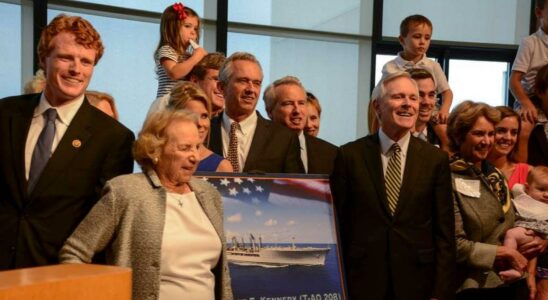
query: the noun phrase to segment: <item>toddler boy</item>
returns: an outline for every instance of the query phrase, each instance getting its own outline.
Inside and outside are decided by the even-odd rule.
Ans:
[[[429,47],[433,29],[431,21],[427,18],[421,15],[412,15],[405,18],[400,25],[400,33],[399,40],[404,50],[399,52],[397,57],[384,65],[382,72],[384,77],[389,74],[401,71],[406,71],[410,69],[424,69],[433,75],[437,87],[437,91],[442,97],[442,103],[437,116],[437,122],[441,124],[446,124],[453,97],[453,94],[448,84],[447,79],[439,63],[428,58],[426,54]]]

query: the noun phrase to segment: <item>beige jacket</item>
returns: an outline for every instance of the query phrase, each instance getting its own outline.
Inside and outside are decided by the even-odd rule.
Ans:
[[[60,262],[65,263],[90,263],[95,253],[105,250],[108,264],[132,268],[133,299],[159,299],[161,247],[165,217],[166,191],[162,186],[157,175],[152,171],[146,174],[132,174],[117,177],[107,182],[103,191],[103,196],[66,242],[60,252]],[[213,271],[215,275],[215,291],[216,299],[229,300],[233,299],[225,249],[226,245],[223,226],[223,209],[220,195],[212,185],[200,179],[191,178],[190,185],[203,209],[214,227],[222,242],[223,248],[219,262]]]

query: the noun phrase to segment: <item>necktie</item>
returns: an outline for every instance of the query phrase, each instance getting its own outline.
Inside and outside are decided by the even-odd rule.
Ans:
[[[388,204],[389,209],[391,214],[393,215],[395,211],[397,204],[400,190],[401,182],[401,150],[400,146],[396,143],[394,143],[391,148],[393,154],[389,160],[385,176],[385,185]]]
[[[43,170],[52,154],[51,150],[54,136],[56,129],[55,122],[57,115],[56,109],[50,108],[44,112],[44,117],[46,121],[45,125],[40,134],[36,145],[33,151],[29,175],[28,190],[29,194],[33,190]]]
[[[238,142],[236,132],[239,128],[239,123],[235,122],[234,121],[231,125],[229,136],[229,144],[227,158],[228,160],[231,164],[234,171],[234,172],[238,172],[240,171],[238,158]]]

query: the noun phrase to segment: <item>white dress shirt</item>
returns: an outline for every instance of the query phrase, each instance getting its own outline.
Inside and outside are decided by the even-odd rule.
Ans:
[[[238,152],[239,170],[235,170],[235,172],[242,172],[245,165],[246,159],[249,153],[255,131],[256,130],[258,117],[256,113],[252,113],[249,117],[240,122],[239,121],[240,129],[236,133],[237,138],[238,142]],[[231,125],[235,121],[228,117],[226,113],[223,113],[222,127],[221,130],[223,149],[223,155],[225,158],[228,156],[229,138],[230,131]]]
[[[423,139],[424,141],[428,141],[428,129],[426,125],[423,130],[420,132],[416,132],[418,131],[413,132],[413,136],[419,138],[419,139]],[[424,135],[424,139],[421,137],[421,133],[423,137]]]
[[[390,149],[394,143],[398,143],[401,149],[401,171],[400,173],[402,182],[403,182],[406,159],[410,139],[411,135],[409,132],[405,135],[398,141],[393,141],[382,131],[382,127],[378,131],[381,149],[381,159],[383,167],[383,174],[385,175],[389,160],[393,154],[393,151]]]
[[[298,136],[298,137],[300,145],[300,154],[301,158],[305,171],[305,173],[308,173],[308,167],[307,152],[306,141],[303,130],[302,130]]]
[[[161,252],[159,300],[182,299],[205,300],[214,300],[215,277],[211,270],[216,266],[220,258],[222,245],[218,235],[193,192],[184,194],[166,193],[166,210],[162,242]]]
[[[29,176],[32,155],[40,134],[45,125],[45,120],[43,113],[48,109],[52,107],[47,100],[44,93],[42,93],[38,106],[34,110],[33,116],[27,137],[25,148],[25,173],[27,181]],[[67,129],[77,112],[83,103],[84,99],[84,93],[81,96],[58,107],[54,107],[57,111],[57,117],[55,122],[56,128],[55,134],[52,145],[52,153],[54,152]]]

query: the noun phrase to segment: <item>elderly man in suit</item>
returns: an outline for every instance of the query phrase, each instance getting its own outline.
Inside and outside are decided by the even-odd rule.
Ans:
[[[419,98],[417,85],[405,71],[386,76],[375,88],[372,97],[380,123],[380,130],[376,133],[341,146],[335,162],[335,169],[332,175],[332,186],[337,210],[350,299],[403,299],[407,300],[442,299],[453,299],[455,291],[455,254],[454,219],[451,192],[450,173],[447,154],[410,134],[418,114]]]
[[[228,159],[236,172],[289,173],[303,173],[304,171],[300,156],[298,139],[295,133],[288,129],[265,119],[255,110],[260,92],[263,78],[262,70],[259,62],[251,53],[237,52],[227,58],[219,72],[219,87],[225,97],[225,111],[219,116],[212,119],[211,124],[211,132],[209,148],[216,153]]]
[[[88,21],[76,16],[59,15],[43,30],[38,49],[40,63],[46,74],[46,85],[43,93],[11,97],[0,100],[0,156],[0,270],[58,263],[58,251],[67,238],[99,198],[101,189],[107,180],[118,175],[132,172],[131,146],[134,139],[133,133],[115,120],[89,104],[84,94],[92,75],[94,67],[103,53],[103,46],[99,35]]]
[[[298,78],[291,76],[285,76],[275,81],[270,85],[266,89],[263,97],[268,115],[273,122],[280,124],[292,130],[298,134],[299,142],[301,151],[300,156],[307,174],[331,174],[335,157],[337,152],[337,147],[321,139],[309,135],[305,135],[303,131],[305,127],[307,119],[307,97],[306,92],[302,84]]]

